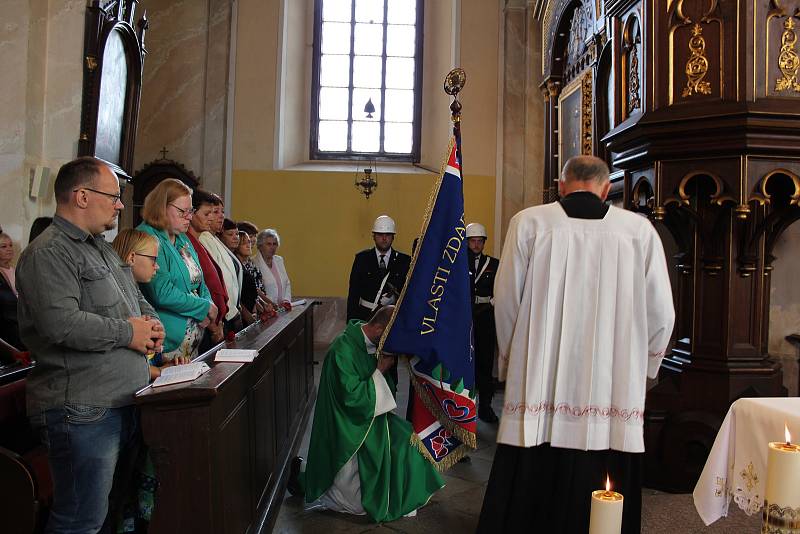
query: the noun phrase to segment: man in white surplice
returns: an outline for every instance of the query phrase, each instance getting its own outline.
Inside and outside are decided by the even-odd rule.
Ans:
[[[544,532],[588,532],[591,491],[602,488],[608,473],[616,490],[624,494],[623,533],[640,531],[644,404],[647,376],[655,377],[670,340],[674,319],[674,309],[664,250],[658,234],[647,218],[603,203],[610,188],[607,165],[593,156],[576,156],[566,163],[559,184],[560,201],[523,210],[511,219],[494,287],[500,380],[506,380],[504,406],[497,439],[498,446],[477,532],[517,532],[536,524]]]

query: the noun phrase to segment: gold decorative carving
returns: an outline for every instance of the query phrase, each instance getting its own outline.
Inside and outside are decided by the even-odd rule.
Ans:
[[[691,179],[697,176],[702,176],[710,178],[715,186],[715,190],[710,198],[710,203],[720,206],[726,203],[738,204],[734,198],[728,195],[723,195],[725,188],[723,181],[717,176],[709,172],[699,171],[685,175],[679,184],[677,192],[677,196],[673,194],[665,199],[662,203],[663,207],[672,204],[676,204],[680,206],[691,206],[691,198],[686,188]]]
[[[626,20],[624,29],[622,33],[622,48],[624,52],[622,65],[624,80],[622,90],[624,94],[623,110],[622,115],[623,120],[629,117],[634,110],[641,109],[641,91],[639,67],[639,58],[641,39],[641,34],[638,17],[632,13]]]
[[[547,84],[547,89],[551,98],[553,98],[557,97],[559,93],[560,83],[561,82],[555,81],[548,81]]]
[[[96,57],[91,56],[87,55],[85,58],[86,66],[89,71],[92,72],[96,69],[98,65],[98,61]]]
[[[682,97],[687,97],[693,94],[711,94],[710,82],[703,81],[708,71],[708,61],[705,55],[705,40],[702,35],[702,26],[696,22],[692,28],[692,35],[688,42],[688,44],[691,55],[686,64],[685,69],[687,77],[687,83],[682,93]]]
[[[789,205],[800,206],[800,177],[789,170],[780,168],[772,171],[763,177],[760,182],[760,194],[756,193],[752,194],[749,200],[758,202],[762,205],[771,203],[771,196],[766,190],[768,181],[775,175],[783,175],[787,176],[791,179],[794,186],[794,191],[789,200]]]
[[[638,44],[634,43],[631,49],[629,59],[629,73],[628,96],[628,111],[641,108],[641,103],[639,93],[640,88],[639,73],[638,48]]]
[[[592,74],[590,72],[583,76],[582,85],[582,102],[581,125],[582,154],[590,155],[593,153],[592,132],[592,112],[593,108],[592,87]]]
[[[783,75],[784,76],[776,81],[775,90],[780,91],[791,90],[795,92],[800,92],[800,84],[797,79],[798,69],[800,66],[800,59],[795,50],[795,45],[797,40],[797,36],[794,30],[795,24],[792,16],[788,16],[784,23],[784,30],[781,37],[781,49],[778,58],[778,65]]]
[[[749,205],[745,204],[740,204],[735,207],[736,218],[741,219],[746,219],[751,212]]]

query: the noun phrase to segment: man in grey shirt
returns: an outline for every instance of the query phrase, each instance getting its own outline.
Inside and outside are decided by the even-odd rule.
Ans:
[[[18,315],[21,337],[36,358],[36,365],[27,380],[27,411],[34,425],[40,427],[52,473],[55,494],[46,532],[91,533],[115,529],[115,501],[109,497],[129,481],[133,455],[139,439],[138,417],[133,404],[133,393],[149,383],[147,352],[159,349],[165,334],[153,308],[145,301],[129,271],[101,233],[115,227],[119,213],[123,208],[117,176],[100,160],[84,156],[62,166],[55,181],[56,213],[52,224],[22,252],[16,271],[19,299]]]

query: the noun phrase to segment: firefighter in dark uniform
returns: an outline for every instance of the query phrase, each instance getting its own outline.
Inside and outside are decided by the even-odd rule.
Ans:
[[[472,223],[466,226],[466,235],[468,243],[468,258],[473,302],[472,307],[476,381],[478,396],[478,416],[483,422],[496,423],[498,418],[491,406],[494,388],[492,375],[496,341],[493,300],[493,286],[499,262],[496,258],[483,254],[487,234],[484,226],[478,223]]]
[[[379,307],[396,303],[403,288],[410,265],[411,257],[392,249],[392,245],[396,231],[394,219],[386,215],[381,215],[375,220],[372,231],[375,247],[356,253],[350,274],[347,307],[347,320],[357,319],[367,321]],[[396,365],[389,370],[389,374],[394,380],[394,385],[398,382]]]
[[[375,247],[357,253],[351,268],[347,306],[347,321],[353,319],[368,320],[380,306],[396,303],[404,284],[410,265],[410,256],[392,249],[395,232],[395,222],[390,216],[382,215],[376,219],[372,229]]]

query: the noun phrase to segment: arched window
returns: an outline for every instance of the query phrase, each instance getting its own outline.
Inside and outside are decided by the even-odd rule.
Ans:
[[[380,159],[419,162],[422,71],[422,38],[423,0],[315,0],[315,14],[310,153],[311,159]]]

